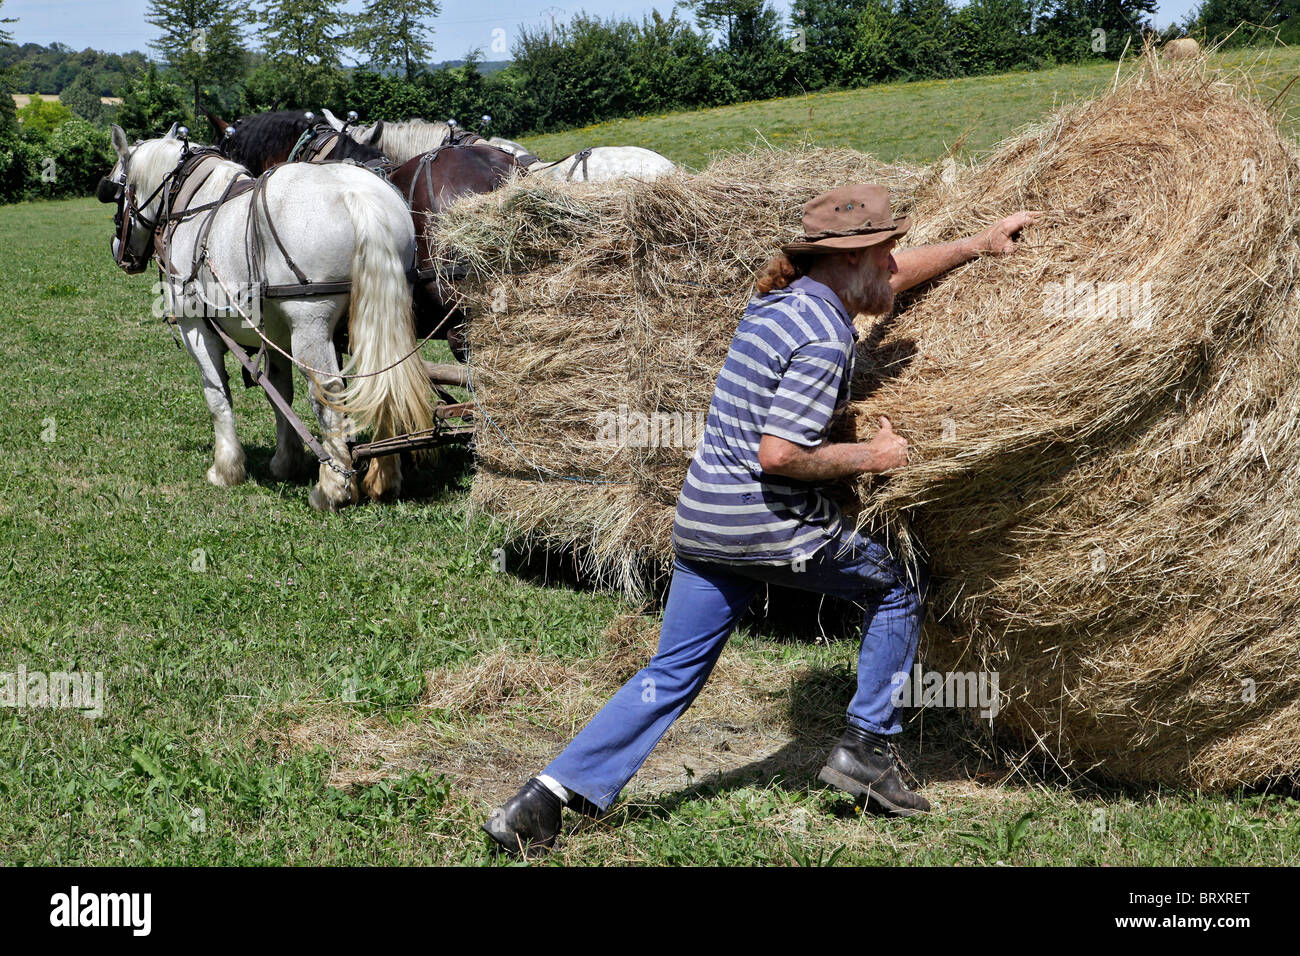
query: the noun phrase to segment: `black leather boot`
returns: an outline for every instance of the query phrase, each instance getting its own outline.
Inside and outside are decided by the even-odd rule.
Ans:
[[[854,795],[872,807],[899,816],[908,816],[929,811],[931,806],[925,798],[907,788],[898,773],[895,756],[886,737],[849,725],[818,776],[823,782]]]
[[[607,811],[603,811],[595,804],[590,801],[581,794],[573,793],[566,806],[582,815],[595,819],[599,819],[604,816]]]
[[[554,843],[559,830],[564,804],[552,791],[534,777],[529,779],[519,792],[502,806],[493,811],[482,827],[503,850],[514,854],[525,853],[530,850],[549,849]]]

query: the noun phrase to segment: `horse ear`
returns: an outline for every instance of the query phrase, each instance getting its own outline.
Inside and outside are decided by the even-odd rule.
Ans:
[[[166,139],[175,139],[179,124],[174,122],[163,138]]]
[[[123,130],[120,126],[113,124],[111,127],[111,136],[112,144],[119,158],[124,159],[128,156],[130,149],[128,140]]]
[[[333,129],[341,132],[343,128],[343,124],[328,108],[323,108],[322,113],[326,120]]]
[[[226,130],[230,128],[230,124],[208,110],[204,109],[203,111],[213,130],[216,137],[220,138],[226,134]]]
[[[369,140],[370,144],[377,147],[381,140],[384,125],[384,121],[380,119],[373,126]]]

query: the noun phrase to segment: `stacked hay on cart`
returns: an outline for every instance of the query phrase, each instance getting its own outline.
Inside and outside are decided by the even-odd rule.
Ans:
[[[636,592],[671,559],[670,532],[675,502],[736,323],[750,293],[752,272],[799,220],[799,206],[830,182],[883,181],[898,195],[911,195],[923,178],[919,169],[887,165],[855,151],[806,149],[794,152],[762,151],[727,157],[700,174],[676,174],[647,183],[522,184],[452,208],[440,232],[443,254],[472,266],[470,279],[455,286],[471,300],[470,376],[480,411],[472,501],[536,544],[573,548],[593,577]]]
[[[1111,779],[1224,788],[1294,777],[1300,760],[1300,310],[1292,296],[1297,270],[1297,155],[1250,92],[1191,66],[1147,61],[1131,78],[1096,99],[1064,109],[1005,143],[977,167],[914,171],[839,152],[756,153],[650,183],[562,189],[521,184],[457,207],[441,233],[445,252],[469,261],[474,271],[471,371],[483,411],[473,501],[535,541],[575,545],[598,567],[632,584],[643,561],[667,558],[672,507],[693,447],[640,447],[640,415],[703,411],[756,270],[778,241],[798,232],[799,204],[818,191],[855,180],[883,181],[915,222],[909,245],[966,237],[1021,207],[1045,211],[1014,256],[977,259],[901,301],[888,319],[859,318],[864,333],[854,409],[863,439],[883,412],[911,442],[913,465],[889,479],[856,485],[858,521],[928,559],[936,576],[923,654],[927,669],[997,672],[1002,699],[991,728],[1001,743],[1046,755],[1072,772],[1094,771]],[[622,447],[600,428],[622,405],[629,424]]]

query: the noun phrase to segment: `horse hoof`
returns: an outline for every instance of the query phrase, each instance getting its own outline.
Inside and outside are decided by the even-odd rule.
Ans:
[[[312,488],[309,494],[309,502],[315,510],[327,512],[336,512],[351,502],[346,499],[339,500],[330,497],[323,492],[319,485]]]
[[[270,464],[272,476],[279,481],[289,481],[303,474],[307,469],[309,459],[303,454],[290,454],[282,458],[278,452],[272,459]]]
[[[218,487],[231,487],[242,483],[245,479],[245,474],[242,467],[236,469],[224,470],[214,465],[207,470],[206,475],[208,482]]]
[[[401,483],[401,471],[395,455],[372,462],[361,482],[361,490],[365,496],[374,501],[395,500],[400,493]]]

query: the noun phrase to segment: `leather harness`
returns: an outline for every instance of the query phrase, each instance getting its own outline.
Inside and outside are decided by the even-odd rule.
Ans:
[[[588,161],[595,147],[587,147],[572,155],[572,162],[565,176],[565,181],[572,181],[577,168],[581,164],[582,172],[582,181],[589,181]],[[539,171],[552,168],[564,162],[571,157],[567,157],[552,162],[539,167]]]
[[[319,124],[305,129],[288,155],[286,162],[302,161],[307,162],[319,162],[327,158],[339,142],[339,133],[327,125]]]
[[[416,187],[423,175],[430,202],[434,200],[434,186],[432,178],[431,167],[443,150],[451,148],[459,148],[473,144],[468,140],[478,141],[482,138],[467,131],[453,132],[448,140],[422,155],[413,174],[405,196],[407,205],[413,207]],[[417,266],[411,274],[416,282],[434,278],[454,280],[464,278],[469,274],[468,266],[458,265],[447,267],[437,264],[428,266]]]
[[[294,298],[350,292],[352,280],[314,281],[292,259],[278,232],[269,209],[266,191],[268,179],[281,165],[274,166],[255,178],[245,174],[234,177],[218,199],[194,207],[189,204],[225,157],[214,146],[186,150],[178,167],[173,171],[154,233],[155,252],[168,279],[181,279],[181,289],[194,282],[207,255],[208,237],[217,211],[228,202],[252,191],[246,235],[251,286],[264,298]],[[290,153],[288,161],[324,163],[337,145],[342,134],[328,126],[320,125],[305,130]],[[206,211],[207,216],[200,226],[187,276],[182,274],[172,259],[170,250],[173,234],[181,223]],[[457,130],[444,143],[422,156],[405,198],[408,206],[412,204],[416,183],[423,174],[432,199],[433,185],[430,168],[442,150],[467,145],[482,138],[466,130]],[[266,232],[297,281],[284,284],[268,284],[258,275],[260,264],[267,249]],[[408,281],[421,281],[432,278],[456,280],[468,275],[467,267],[434,265],[407,270]],[[350,160],[330,160],[358,165],[375,173],[386,182],[393,165],[384,159],[363,164]],[[266,229],[260,230],[257,216],[259,201]]]
[[[162,267],[169,279],[181,279],[181,288],[195,281],[207,255],[208,238],[217,211],[229,201],[251,192],[246,238],[249,253],[250,285],[266,298],[291,298],[345,293],[351,290],[351,280],[315,281],[309,278],[293,260],[280,237],[271,216],[266,196],[267,182],[278,166],[268,170],[255,179],[245,174],[237,175],[216,200],[196,206],[188,205],[224,158],[217,149],[205,147],[187,151],[173,174],[171,187],[166,193],[154,236],[155,249]],[[258,227],[257,207],[259,200],[269,234],[284,261],[295,276],[297,282],[277,285],[266,283],[259,275],[260,265],[267,247],[265,234]],[[170,248],[176,228],[183,222],[206,211],[207,215],[200,227],[187,275],[182,275],[172,258]]]

